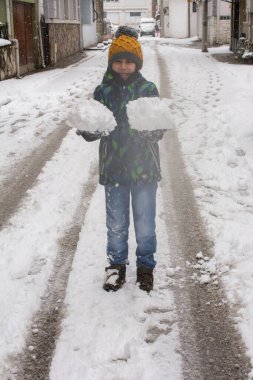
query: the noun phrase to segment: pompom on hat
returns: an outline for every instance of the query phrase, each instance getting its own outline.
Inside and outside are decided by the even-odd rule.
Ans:
[[[128,26],[119,26],[115,33],[115,38],[117,38],[121,35],[125,35],[136,38],[136,40],[138,39],[138,35],[137,31],[133,28]]]
[[[118,59],[126,58],[127,59],[132,59],[136,64],[139,71],[142,67],[143,63],[143,56],[141,46],[137,40],[138,38],[138,34],[133,28],[125,26],[120,26],[115,33],[115,38],[110,46],[109,50],[108,61],[108,67],[111,68],[112,63]]]

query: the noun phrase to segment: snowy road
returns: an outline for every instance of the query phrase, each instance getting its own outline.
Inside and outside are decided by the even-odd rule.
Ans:
[[[3,225],[0,235],[1,306],[0,332],[2,338],[0,350],[0,379],[46,379],[50,371],[50,380],[102,380],[173,379],[245,379],[250,365],[242,354],[243,347],[229,318],[226,297],[221,285],[223,280],[231,306],[236,307],[233,322],[237,320],[250,357],[253,351],[252,341],[245,332],[252,324],[252,318],[247,318],[253,308],[252,293],[252,267],[250,259],[251,234],[246,232],[252,227],[252,161],[248,118],[245,117],[243,133],[235,135],[223,86],[228,84],[228,77],[241,78],[240,89],[244,94],[245,106],[234,104],[242,120],[246,112],[250,114],[252,92],[247,91],[247,81],[252,83],[252,75],[248,69],[242,71],[220,64],[192,49],[168,46],[166,40],[157,41],[143,38],[145,59],[143,74],[160,86],[161,96],[171,96],[171,109],[175,117],[184,160],[178,154],[176,135],[167,136],[161,146],[164,178],[158,191],[158,214],[157,221],[158,245],[155,291],[149,297],[136,288],[133,230],[130,239],[131,260],[124,289],[115,294],[107,294],[101,288],[105,263],[104,195],[102,186],[96,187],[97,143],[89,144],[78,138],[72,130],[59,137],[59,148],[51,158],[53,150],[47,157],[45,146],[50,150],[50,134],[60,130],[71,108],[83,96],[87,98],[101,78],[106,66],[106,53],[94,53],[85,62],[71,68],[36,74],[19,81],[13,80],[0,83],[0,109],[1,177],[2,181],[1,198],[6,197],[6,184],[17,187],[24,175],[32,187],[16,200],[15,206],[10,202],[3,215]],[[233,253],[229,249],[231,235],[222,235],[221,223],[226,228],[235,226],[229,216],[237,211],[236,207],[240,207],[240,219],[245,211],[244,232],[240,240],[236,232],[232,238],[240,257],[238,238],[243,249],[245,267],[241,268]],[[202,230],[202,223],[196,204],[187,204],[193,192],[184,170],[185,161],[203,217],[207,222],[207,231]],[[37,179],[18,169],[28,160],[35,163],[35,172],[47,160]],[[225,263],[219,253],[222,238],[227,246]],[[196,253],[210,254],[210,240],[214,257],[196,260]],[[15,359],[26,344],[27,348],[19,358],[26,364],[22,367]],[[61,330],[55,349],[54,336],[58,334],[58,323],[62,319]],[[225,152],[227,160],[224,169],[221,155]],[[209,216],[219,212],[215,223]],[[232,176],[230,170],[239,170],[239,175]],[[38,165],[32,153],[37,149]],[[234,181],[238,187],[238,194],[233,189]],[[223,181],[224,175],[227,182],[225,190]],[[184,62],[184,72],[179,62]]]

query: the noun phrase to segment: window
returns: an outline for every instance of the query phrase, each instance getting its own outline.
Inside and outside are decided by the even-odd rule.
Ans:
[[[60,5],[59,0],[57,0],[56,3],[56,18],[59,19],[60,17]]]
[[[194,1],[193,0],[192,6],[192,10],[193,12],[197,12],[197,3]]]
[[[77,18],[77,5],[76,0],[73,0],[73,19],[76,20]]]
[[[141,12],[130,12],[130,17],[141,17]]]
[[[220,20],[230,20],[230,16],[220,16]]]
[[[69,19],[69,11],[68,4],[69,6],[68,1],[68,0],[64,0],[64,13],[65,19]]]

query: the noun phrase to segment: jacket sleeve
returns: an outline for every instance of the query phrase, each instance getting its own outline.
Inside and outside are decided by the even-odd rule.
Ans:
[[[159,97],[159,93],[157,88],[155,84],[151,82],[149,83],[151,84],[149,90],[147,94],[147,97]]]
[[[96,100],[103,104],[104,105],[105,105],[105,101],[103,96],[102,85],[98,85],[100,86],[97,86],[93,94],[94,101],[95,100]]]

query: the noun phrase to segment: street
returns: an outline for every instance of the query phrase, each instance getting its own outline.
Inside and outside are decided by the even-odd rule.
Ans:
[[[175,122],[175,131],[168,131],[160,144],[162,179],[159,185],[156,223],[158,244],[154,291],[148,295],[136,287],[135,248],[134,230],[131,224],[129,244],[131,253],[126,285],[116,293],[105,293],[102,288],[106,258],[106,234],[103,186],[98,185],[98,142],[87,143],[67,125],[68,115],[78,101],[89,98],[101,80],[107,66],[107,51],[89,51],[81,62],[68,67],[34,74],[20,80],[12,79],[0,83],[0,138],[1,150],[0,179],[0,279],[1,318],[0,380],[48,379],[53,380],[97,380],[202,379],[253,379],[253,281],[252,249],[253,203],[252,105],[253,95],[253,76],[251,67],[217,62],[210,53],[204,54],[191,44],[191,40],[182,40],[142,37],[141,41],[144,54],[143,76],[156,83],[161,97],[170,98],[170,110]]]

